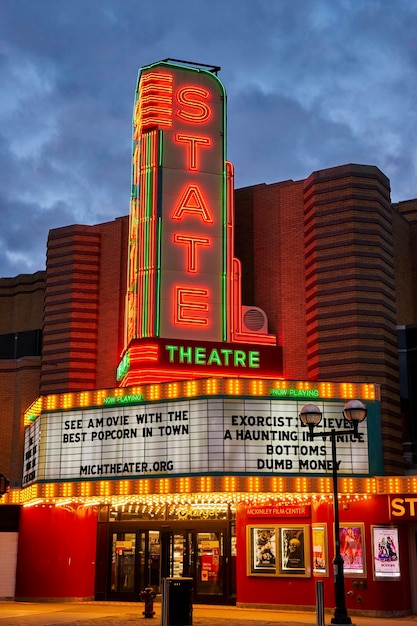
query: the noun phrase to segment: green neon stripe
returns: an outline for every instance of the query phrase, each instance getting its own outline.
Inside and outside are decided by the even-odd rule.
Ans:
[[[151,190],[151,184],[152,180],[150,168],[150,144],[149,135],[146,135],[145,158],[145,197],[144,218],[145,216],[144,233],[145,239],[143,243],[144,258],[143,277],[143,291],[142,314],[142,336],[148,337],[149,308],[148,307],[150,286],[149,267],[149,253],[150,231],[150,222],[149,218],[151,201],[150,202]]]
[[[157,180],[156,211],[157,220],[156,231],[156,257],[155,261],[156,269],[155,292],[155,336],[159,338],[161,330],[161,286],[162,274],[161,270],[162,256],[162,182],[163,170],[162,166],[163,160],[163,133],[158,130],[158,165],[156,173]]]
[[[227,313],[227,232],[226,189],[226,172],[224,166],[222,180],[222,237],[223,244],[222,259],[223,257],[222,266],[222,304],[221,308],[222,324],[222,337],[223,341],[227,341],[227,322],[228,318]]]
[[[161,321],[160,317],[161,299],[161,255],[162,237],[161,233],[162,229],[162,221],[161,217],[158,217],[157,224],[157,248],[156,252],[157,256],[156,263],[157,261],[156,285],[155,294],[155,336],[158,337],[160,336],[160,329]]]
[[[227,291],[228,287],[227,264],[227,191],[226,148],[226,95],[225,90],[221,82],[218,81],[222,88],[223,92],[223,147],[223,153],[222,194],[222,217],[223,239],[223,261],[222,284],[222,292],[223,296],[221,313],[222,315],[222,323],[223,341],[227,341],[228,337],[228,320],[231,313],[227,311]]]

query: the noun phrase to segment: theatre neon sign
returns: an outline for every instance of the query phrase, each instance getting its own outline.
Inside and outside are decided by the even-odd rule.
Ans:
[[[124,348],[117,376],[123,387],[144,380],[166,380],[190,376],[190,361],[179,362],[174,346],[187,343],[194,356],[195,375],[224,375],[225,357],[228,353],[238,354],[239,344],[248,344],[239,351],[246,353],[257,352],[253,344],[260,346],[257,374],[278,376],[282,373],[281,350],[276,345],[276,337],[263,330],[246,328],[242,322],[240,265],[233,253],[233,167],[226,159],[225,96],[224,87],[212,71],[163,61],[141,69],[138,80],[133,120],[133,148],[129,248],[129,267],[126,306]],[[237,375],[248,375],[253,367],[243,367],[239,357],[236,364]],[[235,360],[227,358],[228,373],[233,374]],[[166,366],[166,350],[172,358]],[[222,352],[213,344],[223,344]],[[192,343],[198,341],[200,351]]]

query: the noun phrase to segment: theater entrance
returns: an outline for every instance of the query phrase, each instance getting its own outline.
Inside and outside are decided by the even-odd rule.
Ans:
[[[167,525],[156,523],[150,527],[143,524],[119,523],[105,524],[107,532],[99,528],[98,559],[96,578],[96,599],[132,601],[140,601],[140,592],[150,585],[159,594],[161,590],[161,579],[168,577],[189,577],[193,579],[193,602],[205,604],[234,604],[236,592],[235,551],[235,528],[234,523],[201,522],[195,521],[192,528],[180,522]],[[105,565],[106,575],[104,579],[100,564]]]

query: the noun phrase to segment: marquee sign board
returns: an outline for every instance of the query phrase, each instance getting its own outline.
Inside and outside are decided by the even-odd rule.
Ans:
[[[310,441],[307,428],[301,426],[299,413],[305,401],[258,398],[201,397],[161,402],[146,402],[131,406],[100,407],[62,411],[45,412],[25,430],[25,457],[27,461],[23,478],[24,487],[36,481],[85,481],[108,478],[131,478],[213,474],[326,475],[332,472],[331,441],[327,438]],[[351,435],[340,436],[337,446],[338,471],[343,475],[369,475],[368,440],[368,420],[359,425],[360,438],[355,441]],[[342,402],[319,402],[324,417],[319,428],[345,428]],[[368,403],[371,415],[373,403]]]

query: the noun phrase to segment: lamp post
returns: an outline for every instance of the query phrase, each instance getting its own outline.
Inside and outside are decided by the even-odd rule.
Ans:
[[[337,474],[336,437],[340,435],[352,435],[355,439],[359,437],[358,428],[358,424],[366,418],[367,410],[364,404],[358,400],[350,400],[345,404],[343,412],[345,418],[353,428],[337,431],[333,429],[323,432],[314,432],[314,428],[319,424],[322,418],[322,413],[316,405],[308,404],[303,407],[300,413],[300,417],[302,424],[308,426],[311,439],[318,437],[330,437],[331,441],[332,459],[333,497],[334,521],[335,545],[335,556],[333,561],[334,569],[335,598],[336,604],[334,615],[331,620],[331,624],[339,625],[352,624],[351,620],[347,613],[345,598],[345,589],[343,565],[343,559],[341,555],[340,548],[339,516]]]

